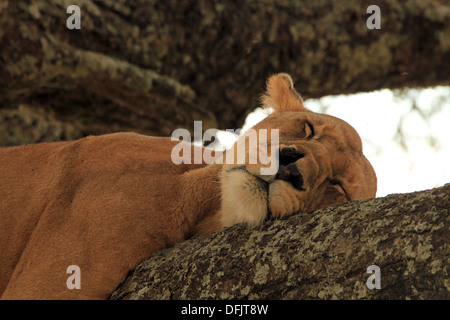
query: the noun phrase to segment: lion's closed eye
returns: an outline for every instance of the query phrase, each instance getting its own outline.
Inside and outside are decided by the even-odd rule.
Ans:
[[[312,139],[315,135],[314,126],[308,121],[306,121],[305,124],[305,137],[308,139]]]

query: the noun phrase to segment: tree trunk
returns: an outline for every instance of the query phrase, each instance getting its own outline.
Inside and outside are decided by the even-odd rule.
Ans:
[[[397,194],[365,201],[355,201],[330,207],[310,213],[299,213],[282,220],[268,221],[254,231],[244,225],[236,225],[204,238],[193,239],[154,254],[136,267],[112,295],[111,299],[450,299],[450,183],[440,188],[407,194]],[[372,265],[379,266],[381,289],[369,289],[366,282],[375,283],[367,269]]]
[[[450,23],[450,5],[448,1],[385,0],[314,1],[188,0],[182,1],[126,0],[74,0],[69,3],[81,7],[81,30],[66,28],[68,2],[60,0],[0,0],[0,146],[36,142],[75,139],[86,135],[120,131],[133,131],[154,135],[169,135],[177,126],[192,129],[194,120],[203,120],[203,129],[214,127],[221,129],[239,127],[248,112],[256,107],[267,77],[275,72],[289,72],[293,77],[297,88],[305,98],[389,88],[427,86],[450,83]],[[379,5],[381,12],[381,29],[367,29],[366,22],[370,15],[365,12],[369,5]]]

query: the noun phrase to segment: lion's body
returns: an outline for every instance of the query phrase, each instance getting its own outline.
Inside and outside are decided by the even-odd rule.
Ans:
[[[209,193],[217,194],[218,183],[208,185],[204,178],[204,187],[189,185],[189,169],[199,169],[203,165],[173,165],[170,158],[171,150],[175,143],[168,138],[155,138],[132,134],[112,134],[98,137],[90,137],[74,142],[52,143],[0,149],[0,195],[0,292],[3,298],[105,298],[131,268],[150,253],[186,239],[192,232],[197,218],[195,212],[202,212],[203,202],[194,199],[197,191],[203,196]],[[70,264],[80,266],[82,290],[69,290],[65,284],[69,275],[65,271]],[[202,174],[202,170],[194,170],[196,174]]]
[[[279,143],[268,139],[257,141],[279,148],[279,161],[276,173],[262,174],[263,164],[174,164],[171,151],[180,143],[167,138],[154,138],[131,133],[120,133],[86,138],[72,142],[49,143],[0,149],[0,295],[2,299],[105,299],[125,277],[127,272],[152,253],[194,236],[204,236],[236,223],[245,222],[255,226],[269,217],[280,217],[300,211],[312,211],[330,204],[374,197],[376,190],[376,176],[370,164],[362,153],[362,142],[355,130],[342,120],[330,116],[313,113],[304,108],[300,96],[295,92],[289,75],[281,74],[269,78],[265,103],[276,111],[253,128],[259,133],[264,129],[276,129],[280,134]],[[80,267],[81,289],[69,289],[67,268],[72,265]],[[189,145],[193,154],[196,147]]]

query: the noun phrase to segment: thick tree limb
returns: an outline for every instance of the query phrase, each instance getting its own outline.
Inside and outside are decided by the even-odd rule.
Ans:
[[[364,201],[354,201],[310,213],[296,214],[286,219],[267,222],[255,231],[243,225],[237,225],[205,238],[189,240],[174,247],[154,254],[138,266],[112,295],[112,299],[450,299],[450,183],[440,188],[407,194],[400,194]],[[366,271],[370,265],[378,265],[381,270],[381,289],[367,289],[366,282],[370,275]]]
[[[315,1],[226,1],[207,0],[161,1],[153,0],[113,1],[73,0],[69,4],[80,5],[82,30],[67,30],[66,25],[68,1],[58,0],[30,0],[16,1],[2,0],[0,4],[0,115],[25,103],[30,109],[51,110],[58,121],[69,126],[76,124],[76,130],[48,139],[63,139],[68,136],[134,130],[142,133],[166,135],[179,126],[191,129],[194,120],[203,120],[203,130],[213,126],[220,129],[240,127],[247,112],[256,107],[266,79],[272,73],[288,71],[296,81],[296,88],[307,98],[388,88],[426,86],[449,84],[450,54],[450,2],[441,0]],[[369,30],[366,26],[368,5],[378,5],[381,10],[381,30]],[[17,141],[33,142],[35,138],[27,136]],[[18,112],[23,122],[29,115]],[[15,144],[6,140],[3,145]]]

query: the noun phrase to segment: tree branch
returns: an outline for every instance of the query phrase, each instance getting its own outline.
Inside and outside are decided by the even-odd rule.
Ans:
[[[450,183],[440,188],[407,194],[397,194],[365,201],[354,201],[313,212],[296,214],[286,219],[267,222],[255,231],[243,225],[236,225],[205,238],[193,239],[179,244],[172,248],[158,252],[142,262],[127,278],[112,295],[111,299],[450,299],[449,267],[450,261]],[[366,282],[371,274],[365,272],[370,265],[377,265],[381,272],[381,289],[368,289]]]
[[[431,0],[323,1],[226,1],[207,0],[163,1],[144,0],[126,1],[111,1],[75,0],[70,3],[81,7],[81,30],[67,30],[66,25],[67,14],[64,0],[24,0],[20,1],[4,1],[0,6],[0,108],[15,108],[22,103],[54,110],[59,120],[66,123],[80,123],[79,134],[134,130],[142,133],[168,135],[177,127],[191,128],[193,120],[204,120],[203,129],[214,127],[220,129],[241,127],[247,113],[256,107],[267,77],[272,73],[287,72],[291,74],[304,98],[369,91],[383,88],[420,87],[450,84],[450,47],[448,39],[450,15],[448,2]],[[379,5],[381,12],[381,30],[369,30],[365,24],[369,16],[366,12],[368,5]]]

